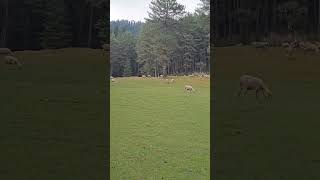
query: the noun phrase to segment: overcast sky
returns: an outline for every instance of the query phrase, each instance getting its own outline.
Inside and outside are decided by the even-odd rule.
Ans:
[[[143,21],[145,20],[143,19],[148,17],[147,11],[149,11],[149,5],[151,1],[152,0],[110,0],[110,19],[113,20],[119,20],[123,19],[128,20]],[[194,12],[194,11],[198,6],[200,2],[200,0],[177,0],[177,2],[186,6],[186,11],[190,12]]]

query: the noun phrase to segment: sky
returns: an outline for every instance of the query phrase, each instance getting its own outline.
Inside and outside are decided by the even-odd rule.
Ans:
[[[110,20],[122,20],[120,19],[139,21],[146,21],[143,19],[148,17],[149,5],[151,1],[152,0],[110,0]],[[200,0],[177,0],[178,3],[185,5],[186,9],[186,11],[190,12],[194,12],[194,11],[198,6],[200,2]]]

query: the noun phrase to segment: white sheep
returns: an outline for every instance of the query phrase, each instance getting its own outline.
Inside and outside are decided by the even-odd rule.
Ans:
[[[116,82],[115,78],[113,78],[112,77],[111,82]]]
[[[256,98],[258,98],[259,92],[262,92],[264,97],[270,97],[272,96],[272,92],[269,89],[265,84],[262,79],[248,75],[242,75],[240,78],[240,89],[238,93],[238,97],[239,96],[241,95],[243,90],[244,90],[243,94],[246,95],[247,91],[250,90],[255,90],[256,94]]]
[[[287,42],[285,42],[280,45],[284,48],[287,48],[291,45]]]
[[[304,53],[311,52],[319,52],[319,50],[318,46],[310,42],[300,42],[299,45],[304,51]]]
[[[194,77],[194,75],[192,74],[190,75],[188,76],[190,77]]]
[[[5,61],[6,64],[15,65],[22,66],[22,65],[18,60],[16,57],[8,55],[9,56],[6,56],[4,57]]]
[[[184,89],[190,92],[195,91],[195,89],[190,85],[185,85]]]
[[[142,78],[146,78],[146,75],[142,75]]]
[[[172,79],[171,78],[170,83],[174,83],[175,81],[176,80]]]
[[[147,75],[148,79],[149,78],[153,77],[151,75]]]
[[[5,55],[9,55],[14,56],[13,52],[9,49],[7,48],[0,48],[0,54]]]

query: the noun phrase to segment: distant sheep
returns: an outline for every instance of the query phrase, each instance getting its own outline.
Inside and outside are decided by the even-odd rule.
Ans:
[[[115,78],[113,78],[112,77],[111,82],[116,82]]]
[[[202,77],[209,78],[210,78],[210,75],[205,75]]]
[[[7,48],[0,48],[0,55],[9,55],[14,56],[13,52],[9,49]]]
[[[16,57],[12,56],[5,56],[4,59],[5,59],[5,63],[11,65],[16,65],[21,66],[22,65],[18,60]]]
[[[189,92],[195,91],[195,89],[190,85],[185,85],[184,89]]]
[[[256,98],[258,98],[259,92],[262,92],[264,97],[271,97],[272,95],[271,91],[268,88],[263,81],[259,78],[248,75],[242,75],[240,78],[240,89],[238,93],[238,95],[239,97],[242,93],[242,91],[245,96],[248,90],[255,90],[256,92]]]
[[[194,75],[192,73],[191,75],[187,75],[190,77],[194,77]]]
[[[291,45],[287,42],[285,42],[280,45],[284,48],[287,48]]]
[[[146,75],[142,75],[142,78],[146,78]]]
[[[174,83],[175,81],[176,80],[172,79],[171,78],[170,83]]]
[[[318,46],[310,42],[300,42],[299,45],[304,51],[304,53],[311,52],[319,52],[319,50]]]
[[[149,78],[153,77],[151,75],[147,75],[148,79]]]

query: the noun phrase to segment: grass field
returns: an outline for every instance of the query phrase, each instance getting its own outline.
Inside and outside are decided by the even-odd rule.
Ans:
[[[320,56],[312,54],[305,55],[301,52],[297,52],[294,59],[285,58],[284,50],[280,48],[271,48],[263,51],[248,47],[227,47],[225,48],[216,48],[215,53],[216,67],[213,92],[215,97],[214,104],[215,112],[217,161],[216,162],[218,180],[293,180],[307,179],[312,180],[320,179],[320,154],[319,131],[320,123],[319,119],[320,85]],[[256,102],[254,93],[244,98],[235,96],[239,86],[239,76],[246,73],[262,77],[269,86],[273,94],[272,100],[267,102]]]
[[[0,82],[1,86],[0,97],[0,134],[1,148],[0,159],[1,163],[0,172],[0,179],[31,179],[35,180],[39,179],[81,179],[85,180],[92,179],[104,179],[107,165],[105,164],[106,152],[106,120],[106,81],[106,57],[101,56],[101,50],[83,49],[62,49],[54,51],[23,51],[15,53],[23,64],[22,69],[16,69],[11,66],[5,65],[1,60],[0,67]]]
[[[210,171],[210,84],[208,79],[182,77],[176,78],[175,84],[167,84],[162,80],[154,78],[150,79],[146,78],[130,77],[132,78],[117,78],[117,82],[111,83],[111,111],[111,180],[156,180],[160,179],[173,180],[209,180]],[[188,93],[184,91],[184,84],[191,84],[196,89],[196,93]]]

